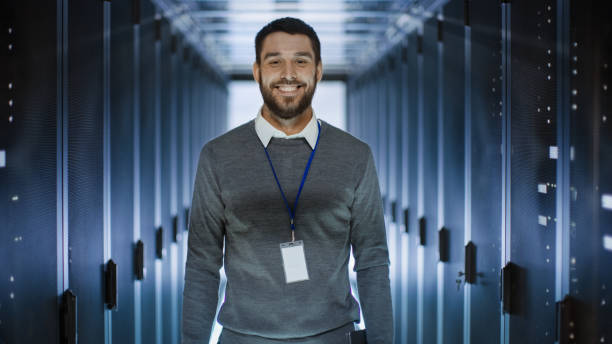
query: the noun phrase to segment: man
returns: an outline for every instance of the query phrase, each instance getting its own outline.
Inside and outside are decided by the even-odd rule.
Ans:
[[[219,342],[223,344],[314,343],[329,344],[346,343],[346,335],[360,318],[359,306],[351,294],[347,267],[351,246],[354,254],[359,296],[367,328],[368,343],[391,343],[393,334],[388,269],[389,263],[380,193],[372,155],[368,146],[346,133],[316,118],[310,102],[323,73],[319,40],[313,29],[299,19],[285,18],[270,22],[256,36],[256,61],[253,65],[253,75],[260,88],[265,103],[255,119],[213,140],[202,148],[197,169],[190,222],[183,309],[183,343],[208,343],[218,301],[219,271],[224,264],[227,280],[224,303],[219,312],[218,321],[224,326]]]

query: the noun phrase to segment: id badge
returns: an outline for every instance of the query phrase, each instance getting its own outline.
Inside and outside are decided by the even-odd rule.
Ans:
[[[283,243],[280,246],[286,280],[287,284],[295,282],[304,281],[309,279],[304,252],[303,240],[299,240],[299,241]]]

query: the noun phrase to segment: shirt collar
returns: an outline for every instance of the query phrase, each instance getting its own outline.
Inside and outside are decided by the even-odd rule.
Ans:
[[[317,142],[318,130],[317,120],[314,111],[311,119],[301,132],[292,135],[288,135],[272,126],[262,115],[260,110],[255,120],[255,130],[260,140],[266,148],[272,138],[283,138],[288,139],[305,138],[313,150]]]

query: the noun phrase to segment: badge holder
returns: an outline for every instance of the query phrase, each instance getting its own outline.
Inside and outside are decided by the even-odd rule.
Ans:
[[[284,270],[287,284],[302,281],[309,280],[309,277],[305,258],[303,240],[281,243],[280,246]]]

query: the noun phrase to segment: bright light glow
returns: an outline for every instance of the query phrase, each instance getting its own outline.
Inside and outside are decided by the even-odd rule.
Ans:
[[[346,62],[346,52],[345,47],[350,46],[356,39],[360,41],[359,46],[365,46],[368,42],[360,40],[370,35],[349,36],[344,33],[344,24],[351,19],[352,14],[345,11],[346,4],[340,0],[306,1],[290,2],[285,3],[272,0],[261,0],[254,2],[231,0],[227,2],[227,10],[221,11],[206,11],[196,15],[209,16],[219,15],[225,13],[232,13],[227,18],[228,35],[224,35],[222,41],[228,49],[226,60],[232,68],[240,70],[248,68],[254,59],[254,39],[258,31],[269,22],[275,19],[286,16],[299,18],[311,25],[318,32],[321,43],[323,61],[330,66],[343,66]]]
[[[351,250],[349,258],[349,262],[348,266],[349,272],[349,281],[351,288],[351,293],[354,298],[359,302],[359,297],[357,288],[356,273],[354,270],[354,266],[355,262],[352,250]],[[360,322],[355,325],[360,330],[365,329],[365,324],[363,315],[360,306]]]
[[[228,3],[228,8],[234,11],[268,11],[272,12],[277,10],[282,11],[294,10],[309,11],[340,11],[344,9],[343,2],[339,1],[311,1],[289,2],[285,3],[272,1],[230,1]]]
[[[545,216],[539,215],[538,218],[538,223],[543,226],[547,226],[547,217]]]
[[[423,331],[424,325],[423,321],[424,307],[424,256],[425,251],[423,246],[419,245],[417,247],[417,335],[417,343],[423,343]]]
[[[538,184],[538,192],[544,194],[548,193],[547,192],[547,185],[542,183],[540,184]]]
[[[437,331],[439,335],[444,336],[444,291],[445,265],[442,261],[438,261],[437,266],[437,276],[438,280],[437,285],[437,306],[436,315],[437,323],[436,321]],[[444,337],[440,338],[438,343],[443,343]]]
[[[610,210],[612,210],[612,194],[603,194],[601,198],[602,208]]]
[[[603,238],[603,245],[606,250],[611,251],[612,251],[612,236],[610,235],[604,235]]]
[[[408,274],[409,268],[409,235],[400,235],[401,247],[400,252],[401,258],[399,264],[401,264],[400,270],[401,272],[401,279],[400,286],[407,286],[409,282]],[[408,303],[408,295],[406,288],[402,288],[401,295],[399,303],[401,306],[401,319],[407,319],[409,310]],[[407,326],[401,326],[402,338],[406,338],[408,329],[407,330]],[[405,230],[404,225],[401,229]]]
[[[263,102],[257,83],[254,81],[234,81],[229,84],[229,98],[228,129],[232,129],[255,118]]]
[[[162,344],[162,320],[163,315],[162,302],[162,259],[155,259],[155,308],[156,340],[157,344]]]
[[[2,168],[6,167],[6,151],[4,150],[0,150],[0,168]]]
[[[231,17],[232,21],[238,23],[260,23],[262,27],[274,20],[281,17],[293,17],[298,18],[313,26],[314,26],[318,23],[331,22],[346,22],[353,14],[346,12],[326,12],[328,11],[314,12],[288,11],[242,11],[238,12],[232,12]],[[222,13],[215,13],[215,11],[206,11],[199,13],[194,13],[193,17],[197,19],[222,15]]]
[[[225,291],[227,280],[224,268],[221,268],[220,273],[220,283],[218,295],[218,303],[216,312],[214,320],[218,318],[219,311],[225,299]],[[217,344],[220,335],[222,330],[223,326],[216,321],[214,321],[213,328],[210,338],[209,344]]]
[[[171,296],[173,300],[177,300],[178,294],[178,287],[177,283],[178,279],[178,271],[177,267],[178,263],[178,243],[171,243],[170,248],[170,262],[171,284]],[[171,323],[171,331],[173,340],[173,344],[177,342],[178,337],[179,327],[178,321],[179,319],[177,302],[172,302],[171,305],[172,322]]]
[[[335,44],[355,41],[364,42],[372,40],[370,37],[363,35],[353,34],[331,33],[324,34],[319,34],[320,42],[330,44]],[[240,47],[243,46],[248,48],[253,49],[255,33],[252,36],[238,32],[238,33],[225,34],[221,37],[223,37],[222,41],[227,42],[231,42],[232,45]]]
[[[558,157],[558,147],[556,146],[550,146],[549,149],[549,158],[552,159],[557,159]]]
[[[396,23],[398,26],[402,27],[405,25],[406,25],[412,21],[413,21],[413,17],[407,14],[401,14]]]

